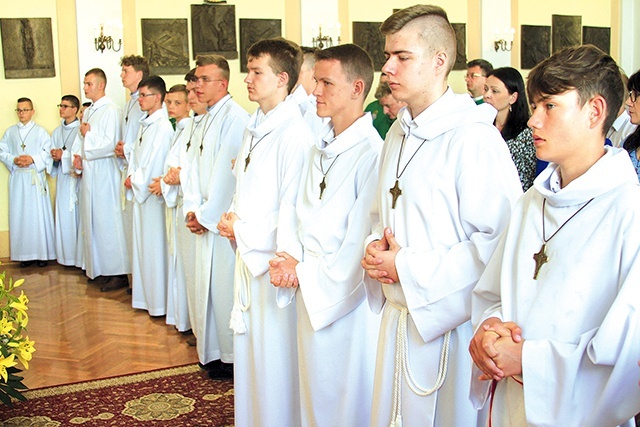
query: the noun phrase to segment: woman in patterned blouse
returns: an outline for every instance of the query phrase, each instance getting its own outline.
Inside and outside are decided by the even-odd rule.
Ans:
[[[627,87],[629,91],[629,96],[626,102],[631,123],[638,125],[640,125],[640,100],[638,96],[640,93],[640,70],[631,76],[628,81]],[[640,152],[638,149],[640,146],[640,126],[632,134],[627,137],[623,144],[624,149],[628,151],[633,165],[640,180]]]
[[[536,175],[536,159],[532,133],[527,124],[530,114],[522,76],[519,71],[511,67],[496,68],[486,76],[484,101],[498,110],[494,124],[501,133],[506,142],[519,174],[523,190],[527,191],[531,186]]]

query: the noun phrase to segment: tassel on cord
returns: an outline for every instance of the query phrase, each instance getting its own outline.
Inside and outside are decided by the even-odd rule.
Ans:
[[[229,326],[235,334],[241,335],[247,333],[246,323],[245,323],[243,314],[250,307],[251,301],[251,295],[250,284],[251,276],[246,266],[242,261],[238,250],[236,250],[236,266],[234,276],[234,304],[231,313]],[[243,289],[247,296],[247,300],[246,304],[243,304],[242,297]]]

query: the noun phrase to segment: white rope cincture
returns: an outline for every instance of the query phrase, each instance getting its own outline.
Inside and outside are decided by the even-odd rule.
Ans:
[[[247,330],[243,315],[249,308],[251,304],[251,293],[250,286],[251,276],[246,265],[241,262],[241,258],[238,250],[236,250],[236,264],[234,275],[234,304],[231,313],[229,327],[233,330],[234,334],[245,334]],[[242,298],[243,290],[246,295],[246,303],[243,303]]]
[[[402,378],[405,378],[410,389],[417,395],[423,397],[429,396],[441,388],[445,381],[447,372],[450,346],[450,340],[451,330],[444,335],[438,370],[438,374],[434,386],[429,389],[424,388],[417,384],[411,372],[409,361],[408,338],[408,325],[407,323],[408,311],[407,307],[400,307],[394,304],[392,305],[400,311],[397,328],[394,380],[394,384],[392,396],[393,401],[390,427],[402,427]]]

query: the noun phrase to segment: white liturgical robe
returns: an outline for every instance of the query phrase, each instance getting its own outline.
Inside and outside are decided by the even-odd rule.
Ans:
[[[79,130],[80,120],[75,120],[67,125],[64,120],[53,132],[51,137],[52,149],[63,149],[60,162],[52,162],[49,172],[51,176],[56,178],[55,217],[55,235],[56,255],[58,263],[69,266],[74,266],[78,263],[77,256],[78,226],[79,215],[78,194],[78,178],[73,167],[71,149]]]
[[[291,305],[280,309],[276,303],[276,289],[271,285],[268,270],[270,260],[274,258],[277,249],[294,254],[299,245],[289,232],[289,239],[280,239],[278,228],[290,230],[295,228],[294,209],[287,209],[288,215],[280,215],[281,204],[294,205],[305,154],[314,140],[295,103],[289,99],[279,104],[265,116],[259,108],[251,117],[234,169],[237,181],[234,202],[230,210],[239,216],[233,227],[237,245],[234,287],[234,308],[231,321],[234,328],[235,363],[234,374],[235,406],[235,422],[238,427],[255,425],[276,426],[298,426],[300,422],[299,394],[297,368],[296,323],[295,307]]]
[[[166,323],[176,326],[177,331],[183,332],[191,329],[191,324],[188,307],[188,298],[185,272],[182,255],[184,251],[179,248],[183,241],[183,235],[191,239],[190,247],[195,245],[195,239],[191,237],[192,233],[186,228],[182,213],[183,199],[180,185],[168,185],[160,178],[162,192],[166,207],[166,229],[168,258],[167,271],[168,282]],[[184,118],[176,123],[176,128],[171,143],[171,147],[165,159],[164,170],[165,175],[170,168],[181,168],[181,157],[185,158],[186,153],[185,146],[191,124],[191,118]]]
[[[298,224],[295,231],[303,249],[303,255],[293,254],[300,262],[295,266],[300,288],[297,297],[297,325],[302,426],[368,426],[370,420],[376,348],[381,316],[370,311],[366,300],[363,278],[364,272],[360,264],[362,256],[362,243],[371,231],[371,209],[374,203],[378,177],[378,161],[383,142],[373,125],[370,113],[366,113],[335,138],[331,121],[324,129],[307,155],[295,207]],[[320,197],[322,181],[326,185]]]
[[[170,147],[173,131],[165,107],[161,108],[140,120],[141,125],[137,139],[133,144],[127,171],[132,187],[126,191],[126,197],[133,202],[132,233],[132,308],[145,309],[153,316],[166,315],[166,300],[168,283],[167,276],[167,248],[164,200],[162,196],[152,195],[148,188],[154,178],[162,175],[165,159]]]
[[[385,286],[365,275],[370,305],[375,311],[384,307],[377,354],[372,421],[372,426],[387,426],[401,417],[405,426],[475,426],[480,420],[468,397],[471,358],[467,350],[472,333],[470,322],[471,292],[497,244],[500,233],[507,224],[512,206],[522,192],[517,172],[506,145],[494,125],[495,109],[476,105],[468,95],[456,95],[449,90],[414,119],[406,108],[388,132],[382,154],[377,200],[381,222],[366,243],[382,237],[384,227],[389,227],[401,248],[394,259],[400,282]],[[391,190],[394,186],[401,190],[394,209]],[[396,346],[396,337],[404,337],[404,345]],[[396,374],[399,384],[393,382]]]
[[[55,249],[53,214],[45,171],[53,162],[50,154],[51,142],[49,135],[46,130],[32,121],[25,125],[19,123],[10,127],[5,133],[0,141],[0,159],[9,171],[9,219],[10,253],[11,259],[16,261],[49,260],[56,258]],[[32,157],[33,163],[26,167],[19,167],[14,164],[14,159],[21,155],[28,155]]]
[[[83,120],[91,125],[91,130],[87,132],[84,138],[78,133],[74,147],[82,157],[83,166],[80,203],[81,221],[83,232],[84,259],[87,277],[94,278],[101,275],[108,276],[129,274],[131,270],[128,248],[126,244],[121,205],[121,179],[114,151],[116,142],[121,138],[121,109],[106,96],[95,102],[85,110]]]
[[[522,376],[516,380],[509,378],[498,382],[493,401],[491,419],[493,426],[593,426],[636,425],[631,418],[640,411],[640,370],[637,365],[640,353],[640,188],[626,151],[605,146],[606,153],[583,175],[561,188],[556,164],[550,164],[536,179],[533,186],[517,203],[507,230],[473,293],[472,307],[474,325],[491,316],[514,322],[521,327],[524,341],[522,352]],[[490,381],[481,382],[476,378],[482,373],[474,367],[471,398],[481,407],[489,396]],[[533,278],[536,264],[533,258],[543,244],[543,220],[547,240],[545,252],[549,260],[540,267],[537,280]],[[551,235],[563,225],[556,235]],[[584,206],[573,218],[569,218]]]
[[[218,359],[229,364],[234,361],[233,337],[228,325],[231,310],[233,303],[233,272],[235,259],[232,247],[227,239],[220,236],[217,227],[218,222],[231,203],[235,186],[235,179],[231,169],[231,162],[237,155],[250,114],[245,111],[228,94],[211,107],[201,120],[199,137],[192,144],[190,150],[194,150],[189,170],[183,169],[189,176],[188,185],[184,186],[184,213],[194,212],[199,223],[209,231],[196,236],[195,276],[196,300],[193,329],[197,339],[197,348],[200,362],[205,364]]]

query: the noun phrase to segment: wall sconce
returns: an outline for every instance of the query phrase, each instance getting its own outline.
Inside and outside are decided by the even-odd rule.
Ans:
[[[117,52],[121,50],[122,40],[118,38],[118,49],[115,48],[116,43],[114,38],[109,35],[105,35],[104,26],[103,24],[100,24],[99,34],[97,29],[94,30],[94,42],[96,51],[103,53],[105,49],[110,50]],[[107,30],[111,29],[107,25]]]
[[[514,27],[509,29],[505,29],[501,35],[497,30],[494,33],[494,48],[496,52],[500,51],[511,51],[512,49],[515,32]]]
[[[328,25],[328,34],[323,35],[322,30],[322,25],[319,25],[316,36],[316,27],[312,28],[312,43],[313,47],[320,49],[324,49],[326,47],[331,47],[334,45],[333,40],[334,40],[333,35],[336,35],[337,45],[339,45],[341,41],[340,36],[341,25],[338,23],[335,27],[335,31],[333,25]]]

